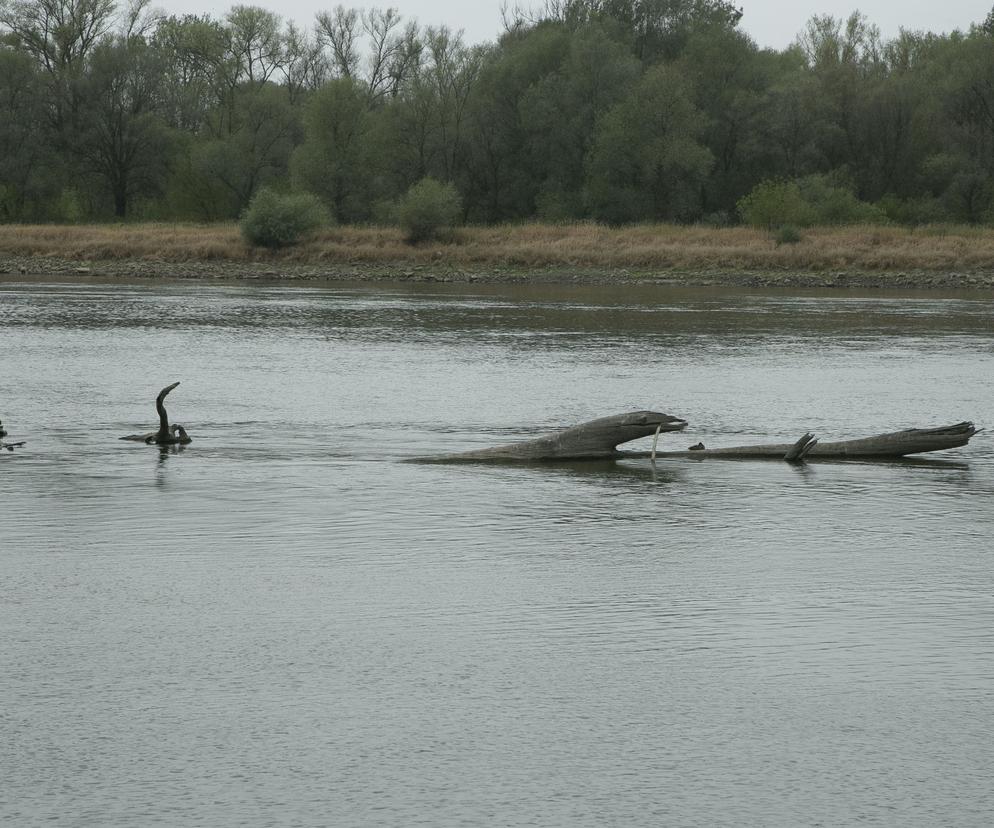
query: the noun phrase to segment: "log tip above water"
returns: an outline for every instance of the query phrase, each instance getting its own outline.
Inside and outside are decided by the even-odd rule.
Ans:
[[[689,423],[684,419],[660,412],[648,410],[640,410],[595,419],[529,440],[461,453],[414,459],[418,462],[493,462],[522,461],[529,462],[559,460],[602,459],[618,457],[617,445],[656,434],[683,430]]]

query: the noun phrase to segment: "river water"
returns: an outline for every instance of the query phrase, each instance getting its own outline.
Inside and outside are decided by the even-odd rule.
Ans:
[[[24,449],[0,456],[0,820],[3,826],[791,826],[810,825],[987,826],[994,815],[994,442],[982,433],[967,447],[918,463],[810,463],[675,460],[526,466],[445,466],[398,462],[419,455],[482,447],[607,414],[648,407],[690,420],[687,432],[661,436],[661,449],[792,440],[809,430],[828,440],[965,420],[994,425],[994,297],[910,295],[614,288],[214,284],[54,284],[0,283],[0,418]],[[156,391],[179,379],[167,408],[195,439],[175,453],[115,438],[154,427]]]

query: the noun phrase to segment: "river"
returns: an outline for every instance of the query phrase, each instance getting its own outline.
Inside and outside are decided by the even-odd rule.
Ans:
[[[0,822],[5,826],[803,826],[988,826],[994,815],[994,447],[990,434],[924,462],[634,461],[515,466],[449,466],[399,462],[420,455],[479,448],[600,416],[648,407],[690,420],[688,431],[660,436],[661,449],[792,441],[808,430],[827,440],[968,420],[994,426],[994,298],[987,294],[818,293],[649,287],[532,288],[510,285],[52,284],[9,279],[0,284],[0,418],[22,449],[0,456]],[[195,441],[170,452],[116,438],[155,427],[154,396],[177,380],[166,407]]]

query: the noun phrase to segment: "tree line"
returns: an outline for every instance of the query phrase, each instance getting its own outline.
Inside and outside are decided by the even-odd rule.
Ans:
[[[0,0],[0,221],[89,221],[119,218],[212,221],[236,219],[261,188],[314,193],[340,223],[389,222],[402,195],[427,176],[457,188],[465,222],[598,220],[613,223],[652,221],[734,223],[771,199],[789,212],[795,201],[807,221],[994,222],[994,12],[964,31],[941,34],[906,31],[887,41],[863,15],[813,17],[787,50],[760,49],[739,27],[742,12],[726,0],[548,0],[542,5],[504,10],[504,32],[496,42],[469,47],[451,27],[406,21],[393,9],[333,8],[303,28],[259,6],[236,5],[220,20],[204,15],[167,16],[153,11],[146,0],[121,8],[112,0]]]

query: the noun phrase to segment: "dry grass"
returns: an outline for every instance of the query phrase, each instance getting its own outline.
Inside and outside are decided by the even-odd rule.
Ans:
[[[651,270],[798,270],[923,271],[950,272],[994,269],[994,229],[941,226],[915,229],[865,226],[804,230],[801,243],[776,247],[770,234],[756,229],[658,225],[611,228],[583,223],[570,225],[527,224],[459,229],[452,241],[412,247],[404,243],[401,230],[389,228],[345,227],[328,229],[311,241],[290,249],[273,253],[248,247],[241,238],[236,225],[142,224],[128,225],[59,226],[0,225],[0,255],[49,257],[87,261],[130,260],[178,262],[209,261],[321,264],[404,263],[458,266],[557,267]]]

